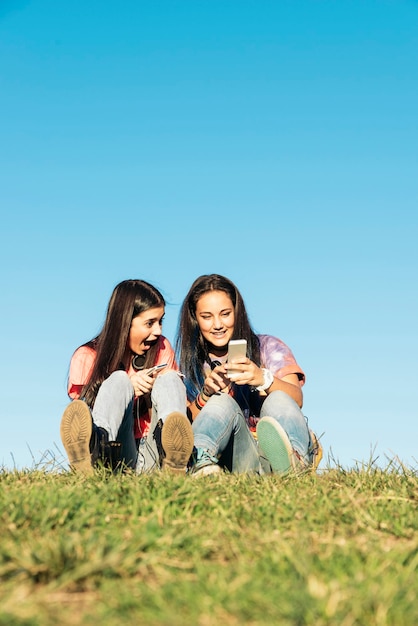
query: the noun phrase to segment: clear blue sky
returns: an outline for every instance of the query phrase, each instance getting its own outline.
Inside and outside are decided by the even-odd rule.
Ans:
[[[376,456],[383,465],[394,456],[416,468],[418,456],[418,334],[417,330],[418,208],[418,1],[409,0],[199,0],[108,1],[0,0],[0,200],[2,212],[0,247],[2,298],[0,333],[1,415],[0,467],[30,467],[49,451],[65,461],[59,435],[59,420],[67,403],[66,376],[72,351],[99,331],[114,285],[126,278],[144,278],[160,288],[168,301],[164,334],[173,341],[180,304],[192,281],[201,273],[221,273],[233,279],[243,294],[255,331],[276,335],[290,346],[307,376],[304,411],[323,442],[326,457],[348,468]]]

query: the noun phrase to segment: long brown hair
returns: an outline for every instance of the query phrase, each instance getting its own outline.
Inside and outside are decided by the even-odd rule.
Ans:
[[[141,313],[152,308],[165,307],[165,300],[161,293],[152,285],[142,280],[131,279],[120,282],[114,289],[109,302],[105,321],[102,329],[96,337],[83,345],[91,347],[96,351],[96,357],[91,374],[81,393],[81,397],[92,407],[101,384],[113,372],[119,369],[123,369],[128,365],[124,361],[132,320]],[[150,348],[146,355],[144,367],[149,367],[154,364],[159,346],[158,340],[155,345]]]

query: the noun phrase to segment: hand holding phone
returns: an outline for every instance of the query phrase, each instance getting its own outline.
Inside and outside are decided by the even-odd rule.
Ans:
[[[247,341],[244,339],[239,339],[237,340],[230,340],[228,346],[228,356],[227,360],[228,364],[233,363],[234,359],[239,358],[245,358],[247,349]],[[232,368],[228,368],[227,376],[229,377],[232,375],[239,374],[240,371]]]

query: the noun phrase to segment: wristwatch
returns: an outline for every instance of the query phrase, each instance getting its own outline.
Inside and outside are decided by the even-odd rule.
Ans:
[[[269,369],[263,368],[262,369],[264,378],[263,383],[262,385],[256,387],[257,392],[258,391],[264,391],[268,389],[272,384],[274,380],[274,377],[272,373]]]

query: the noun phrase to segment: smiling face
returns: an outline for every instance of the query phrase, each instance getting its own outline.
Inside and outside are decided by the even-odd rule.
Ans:
[[[163,307],[155,307],[147,310],[141,313],[132,320],[128,341],[128,346],[132,353],[142,355],[146,354],[149,349],[156,341],[162,333],[162,323],[165,311]]]
[[[227,346],[229,341],[233,335],[235,320],[234,306],[229,296],[223,291],[209,291],[200,297],[196,304],[196,319],[203,337],[209,344],[209,351],[222,356],[227,352]]]

